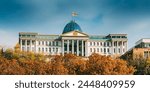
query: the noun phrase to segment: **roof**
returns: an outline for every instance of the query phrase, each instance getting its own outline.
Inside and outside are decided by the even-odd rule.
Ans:
[[[107,36],[101,35],[90,35],[89,38],[91,40],[98,40],[105,41],[110,40],[112,39],[105,37]]]
[[[65,27],[62,34],[73,31],[78,31],[82,32],[81,27],[74,21],[72,21],[68,23]]]
[[[136,46],[137,45],[143,42],[144,43],[150,43],[150,38],[144,38],[140,39],[140,40],[136,42]]]

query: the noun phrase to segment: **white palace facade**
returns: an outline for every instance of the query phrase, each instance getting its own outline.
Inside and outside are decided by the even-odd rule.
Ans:
[[[19,35],[19,42],[21,51],[24,51],[38,53],[42,53],[46,55],[58,55],[62,54],[63,55],[67,53],[70,53],[75,54],[78,56],[80,56],[87,57],[93,53],[98,53],[102,55],[108,55],[112,56],[115,55],[119,55],[119,56],[123,54],[127,51],[127,34],[109,34],[105,36],[99,35],[90,35],[83,32],[82,31],[79,25],[74,21],[70,21],[65,27],[61,35],[44,35],[32,32],[20,32]]]

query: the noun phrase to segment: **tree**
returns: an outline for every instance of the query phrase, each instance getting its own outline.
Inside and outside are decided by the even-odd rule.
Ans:
[[[104,56],[97,54],[93,53],[95,54],[91,54],[93,55],[89,56],[89,60],[87,64],[87,74],[102,75],[114,75],[118,74],[116,75],[121,74],[121,75],[124,74],[133,74],[134,72],[134,68],[132,66],[128,66],[126,61],[119,59],[115,59],[115,60],[110,57]]]

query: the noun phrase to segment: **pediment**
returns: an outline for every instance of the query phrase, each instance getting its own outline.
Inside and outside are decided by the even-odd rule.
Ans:
[[[79,37],[77,36],[82,37],[88,37],[88,35],[82,32],[76,31],[70,31],[72,32],[65,33],[60,36],[68,36]]]

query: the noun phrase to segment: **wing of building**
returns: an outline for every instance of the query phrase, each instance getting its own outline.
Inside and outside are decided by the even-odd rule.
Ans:
[[[74,21],[70,21],[64,28],[62,34],[58,35],[44,35],[36,33],[28,32],[20,32],[19,35],[19,42],[21,50],[24,51],[38,53],[42,53],[46,55],[61,55],[59,54],[65,55],[63,54],[70,53],[75,54],[78,56],[84,56],[86,57],[92,54],[93,53],[98,53],[102,55],[109,55],[114,56],[112,55],[119,56],[123,54],[127,51],[127,34],[109,34],[104,36],[102,35],[92,35],[84,33],[79,25]]]
[[[133,59],[143,59],[144,58],[145,59],[150,58],[150,38],[143,38],[141,39],[135,43],[135,46],[129,50],[124,54],[120,57],[124,59],[126,60],[131,59],[135,60]]]

